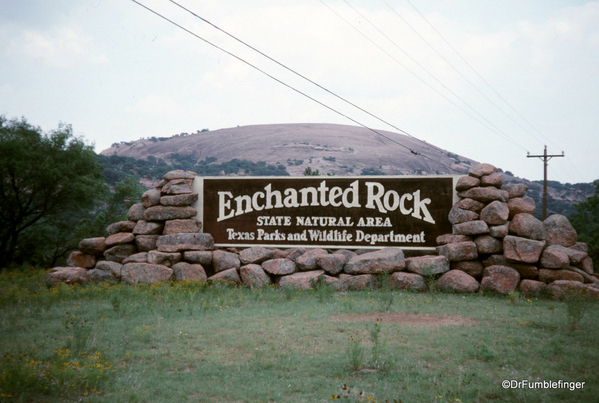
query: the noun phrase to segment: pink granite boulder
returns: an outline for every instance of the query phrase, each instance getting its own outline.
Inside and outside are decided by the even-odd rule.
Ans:
[[[503,294],[507,294],[516,290],[516,288],[520,280],[520,275],[516,270],[507,266],[495,265],[485,268],[482,281],[481,282],[481,290],[491,290]]]
[[[435,287],[441,291],[463,293],[476,293],[479,289],[480,285],[475,278],[460,270],[452,270],[442,275],[435,283]]]

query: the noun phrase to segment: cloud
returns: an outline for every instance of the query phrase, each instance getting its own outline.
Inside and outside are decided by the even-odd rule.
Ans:
[[[9,56],[18,57],[23,57],[31,61],[40,61],[44,63],[49,67],[60,68],[79,66],[82,63],[103,64],[108,62],[108,58],[102,53],[94,49],[93,42],[91,38],[77,32],[73,29],[69,27],[61,27],[45,33],[39,31],[28,29],[24,29],[11,40],[8,45],[6,51]]]
[[[553,152],[565,151],[588,177],[584,166],[592,167],[597,150],[596,132],[599,52],[599,2],[500,2],[418,2],[421,12],[504,99],[557,145],[549,143],[523,121],[465,64],[408,3],[392,0],[391,6],[484,93],[539,139],[534,139],[504,115],[431,50],[426,43],[381,2],[349,0],[354,7],[455,93],[527,149],[518,148],[452,105],[386,55],[318,1],[277,2],[273,0],[179,1],[186,7],[332,91],[418,137],[464,156],[490,162],[499,161],[514,173],[525,172],[534,161],[524,158],[526,149],[537,154],[547,142]],[[40,110],[53,117],[74,116],[98,133],[98,144],[133,138],[239,125],[297,122],[353,123],[307,99],[130,2],[107,0],[88,2],[29,0],[12,5],[0,18],[0,109],[33,117]],[[275,65],[170,3],[159,0],[143,0],[145,4],[202,36],[256,65],[298,89],[373,128],[390,130],[383,124]],[[325,0],[326,4],[430,84],[480,120],[478,116],[459,101],[342,1]]]

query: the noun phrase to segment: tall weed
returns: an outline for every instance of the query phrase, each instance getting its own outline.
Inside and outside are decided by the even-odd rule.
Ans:
[[[562,298],[566,305],[566,309],[568,320],[568,325],[570,330],[573,331],[580,329],[580,325],[583,318],[590,309],[595,298],[585,290],[575,289],[569,289],[564,294]]]
[[[423,275],[424,279],[429,293],[432,300],[436,300],[438,291],[435,284],[437,277],[432,272],[432,268],[428,267],[423,270],[422,277]]]
[[[377,298],[375,309],[379,312],[389,312],[394,301],[393,289],[390,282],[390,274],[386,272],[375,275],[375,283],[376,291],[372,291]]]
[[[373,327],[370,331],[370,335],[372,346],[372,353],[371,368],[378,370],[384,370],[387,362],[383,356],[383,344],[380,338],[381,329],[382,325],[382,319],[377,318],[376,322]]]
[[[365,348],[357,332],[355,336],[350,336],[348,339],[348,344],[346,350],[346,354],[349,362],[349,366],[351,370],[356,371],[360,370],[363,366],[365,361]]]
[[[310,279],[310,283],[316,294],[319,302],[321,303],[327,300],[331,299],[335,292],[332,286],[327,283],[323,275],[319,275],[317,279]]]

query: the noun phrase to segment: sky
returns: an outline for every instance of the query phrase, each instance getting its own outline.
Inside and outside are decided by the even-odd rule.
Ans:
[[[572,183],[590,182],[599,178],[599,1],[521,0],[486,1],[474,0],[231,0],[178,0],[179,4],[339,96],[370,112],[366,114],[251,50],[168,0],[137,0],[195,34],[220,47],[353,120],[340,115],[259,72],[252,67],[153,14],[131,0],[0,0],[0,114],[10,119],[23,117],[48,133],[62,123],[71,124],[76,135],[82,137],[99,152],[116,142],[247,125],[285,123],[333,123],[366,126],[377,130],[401,131],[454,153],[499,166],[520,177],[535,180],[543,179],[543,162],[526,154],[541,155],[546,144],[549,153],[562,155],[549,161],[549,179]]]

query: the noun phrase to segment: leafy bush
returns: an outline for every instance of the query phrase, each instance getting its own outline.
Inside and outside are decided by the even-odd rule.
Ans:
[[[309,281],[311,286],[315,291],[318,297],[318,301],[322,303],[326,300],[331,299],[335,291],[326,281],[323,275],[319,275],[317,279],[310,279]]]
[[[566,305],[566,310],[568,317],[569,330],[574,331],[580,328],[580,323],[585,315],[589,310],[594,302],[595,298],[586,290],[581,290],[569,289],[564,294],[562,298]]]

